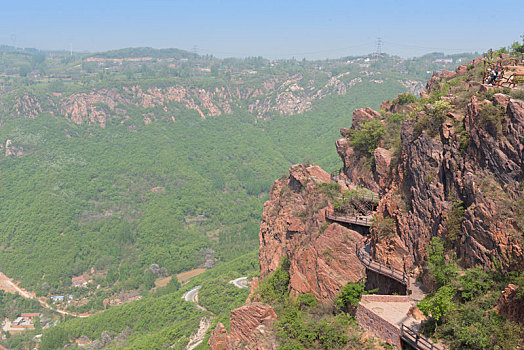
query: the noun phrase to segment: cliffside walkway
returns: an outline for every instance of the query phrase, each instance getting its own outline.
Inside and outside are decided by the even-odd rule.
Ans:
[[[338,215],[335,213],[331,214],[326,214],[326,219],[336,222],[349,224],[367,227],[371,227],[372,223],[372,216],[344,216]]]
[[[362,264],[368,269],[383,275],[391,278],[406,286],[406,290],[409,290],[410,284],[410,279],[405,272],[398,270],[376,261],[374,261],[364,247],[357,245],[356,250],[356,254]]]
[[[428,338],[422,335],[418,332],[411,328],[403,324],[401,326],[401,339],[415,349],[420,350],[445,350],[442,346],[435,344]]]
[[[359,304],[361,315],[365,305],[368,309],[369,316],[364,318],[360,321],[364,321],[374,317],[370,315],[373,314],[382,319],[379,323],[383,322],[386,326],[390,325],[397,329],[390,332],[386,335],[382,334],[380,330],[374,329],[377,326],[370,324],[368,328],[383,338],[390,339],[396,338],[398,340],[392,340],[391,344],[398,344],[399,339],[418,350],[445,350],[443,346],[434,343],[428,338],[420,334],[417,330],[410,326],[417,325],[416,321],[406,314],[407,306],[401,304],[401,298],[405,298],[409,305],[414,306],[423,299],[424,293],[419,282],[415,281],[404,272],[376,261],[374,261],[364,246],[357,245],[356,250],[356,254],[360,261],[366,268],[375,272],[393,279],[400,283],[405,285],[408,295],[404,296],[378,295],[368,295],[368,299],[377,299],[374,304],[368,300],[366,305],[364,298]],[[401,306],[405,309],[400,310]]]

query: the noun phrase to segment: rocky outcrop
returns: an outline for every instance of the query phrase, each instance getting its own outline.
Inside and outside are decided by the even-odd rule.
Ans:
[[[7,141],[6,139],[5,150],[5,156],[8,157],[10,156],[15,157],[23,156],[25,153],[23,147],[14,145],[12,140],[8,139]]]
[[[374,160],[375,164],[374,179],[380,188],[385,188],[390,172],[390,168],[392,157],[393,148],[389,150],[379,147],[377,147],[374,152]]]
[[[51,93],[47,96],[36,97],[28,94],[21,95],[15,99],[8,111],[14,115],[35,119],[40,114],[57,112],[77,124],[97,124],[105,128],[108,118],[117,118],[121,121],[129,119],[128,110],[136,112],[135,108],[127,108],[131,105],[143,108],[145,114],[155,107],[163,107],[166,117],[156,113],[154,117],[146,115],[143,121],[146,125],[158,118],[165,117],[173,120],[179,107],[196,111],[201,118],[214,117],[232,113],[234,106],[245,105],[249,112],[260,118],[267,118],[276,112],[283,115],[293,115],[311,110],[314,102],[333,94],[344,95],[350,88],[363,81],[359,76],[348,81],[349,71],[332,77],[330,72],[320,72],[316,74],[329,75],[329,80],[322,86],[318,86],[314,80],[304,81],[302,74],[276,76],[261,82],[261,88],[254,88],[252,84],[241,80],[235,81],[233,87],[229,84],[205,88],[198,88],[188,84],[176,83],[166,87],[143,87],[139,85],[130,85],[112,89],[102,88],[86,92],[67,95],[62,93]]]
[[[117,104],[125,102],[115,88],[110,90],[103,90],[95,92],[74,94],[60,101],[58,108],[59,112],[67,118],[76,124],[81,124],[85,123],[94,124],[98,124],[104,128],[106,124],[106,121],[114,110]]]
[[[340,287],[351,281],[357,281],[364,276],[363,267],[356,256],[356,245],[362,240],[362,236],[356,232],[338,224],[326,222],[325,213],[333,207],[319,189],[319,184],[331,182],[330,176],[318,166],[307,167],[302,165],[295,165],[291,167],[289,176],[275,181],[270,193],[270,200],[264,204],[263,220],[261,224],[259,236],[260,244],[259,256],[261,276],[263,277],[278,268],[279,264],[283,257],[288,257],[290,261],[290,288],[293,293],[311,293],[319,300],[332,300],[338,293]]]
[[[29,118],[33,119],[42,112],[42,107],[40,101],[38,101],[36,97],[25,94],[25,95],[17,97],[14,105],[13,109],[17,115],[25,118]]]
[[[212,332],[210,337],[208,341],[208,345],[209,345],[211,350],[227,350],[227,330],[223,324],[222,323],[218,323],[214,330]]]
[[[277,318],[277,316],[272,307],[266,304],[255,302],[236,309],[231,311],[231,332],[228,334],[223,324],[219,323],[213,331],[208,343],[212,350],[236,350],[240,349],[249,350],[269,350],[276,349],[276,338],[273,329],[273,324]]]
[[[494,96],[492,101],[480,100],[474,94],[466,109],[452,107],[452,112],[446,116],[438,127],[438,135],[431,135],[426,131],[414,132],[416,120],[407,120],[402,123],[400,160],[396,166],[390,168],[389,182],[383,181],[386,165],[383,149],[378,148],[375,152],[375,165],[374,174],[383,197],[379,205],[377,216],[390,218],[394,220],[393,235],[385,236],[373,229],[371,248],[374,259],[408,271],[415,267],[419,272],[427,257],[426,249],[433,235],[444,237],[452,247],[463,265],[467,267],[478,265],[508,269],[524,269],[524,249],[520,240],[523,228],[516,221],[516,203],[523,193],[517,186],[524,178],[524,102],[499,93]],[[464,214],[458,236],[451,236],[447,224],[453,204],[463,202]],[[456,75],[445,72],[433,77],[428,84],[428,90],[435,89],[433,85]],[[349,168],[345,173],[351,175],[353,170]],[[452,96],[445,99],[452,102]],[[347,163],[347,156],[342,159]]]
[[[350,129],[342,128],[340,132],[343,138],[336,141],[336,149],[344,164],[342,170],[343,180],[351,190],[356,186],[360,186],[368,189],[374,192],[379,192],[380,188],[373,173],[369,162],[363,157],[357,153],[351,145],[347,137],[351,130],[360,130],[362,124],[371,120],[376,119],[381,117],[380,113],[368,107],[358,109],[353,112],[352,125]],[[384,157],[388,158],[387,152],[380,152]],[[388,164],[389,161],[384,158],[384,162]]]
[[[498,301],[497,306],[497,310],[502,316],[515,322],[520,322],[518,323],[524,324],[524,300],[523,300],[517,296],[520,287],[513,284],[509,284],[502,292]]]

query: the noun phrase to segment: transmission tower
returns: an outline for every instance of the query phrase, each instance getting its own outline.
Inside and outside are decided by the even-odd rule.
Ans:
[[[377,53],[380,55],[382,52],[382,40],[379,36],[377,39]]]

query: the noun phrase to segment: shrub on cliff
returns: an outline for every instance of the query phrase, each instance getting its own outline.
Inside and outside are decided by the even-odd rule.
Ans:
[[[434,137],[439,134],[440,129],[443,122],[447,114],[451,108],[451,105],[447,102],[442,100],[438,100],[433,103],[426,105],[424,109],[425,114],[421,114],[414,125],[414,134],[417,138],[425,129],[430,137]]]
[[[372,226],[373,228],[381,238],[391,238],[394,236],[395,232],[395,224],[394,220],[390,217],[385,217],[380,215],[376,215],[373,217],[373,221]]]
[[[398,101],[398,104],[403,105],[404,105],[417,102],[417,97],[411,94],[399,94],[396,100]]]
[[[296,300],[295,304],[297,308],[301,309],[315,307],[318,305],[318,302],[314,295],[310,293],[302,293],[304,294],[299,294]]]
[[[433,237],[430,244],[428,248],[428,270],[435,280],[440,287],[448,284],[454,280],[457,274],[458,269],[456,264],[454,260],[450,258],[448,262],[444,255],[445,251],[443,241],[440,237]]]
[[[370,294],[375,291],[366,291],[364,283],[362,281],[358,282],[351,282],[342,287],[340,292],[335,301],[336,306],[345,312],[350,313],[354,313],[361,299],[362,295],[366,294]]]
[[[332,200],[336,199],[340,195],[340,191],[341,187],[339,183],[333,181],[330,183],[323,183],[320,185],[320,189],[323,194],[327,196],[330,200]]]
[[[491,134],[495,136],[502,133],[504,123],[506,118],[504,106],[495,106],[491,104],[485,104],[479,112],[478,119],[479,117],[479,125],[484,128],[488,130]]]
[[[452,301],[456,293],[456,288],[450,285],[446,285],[438,289],[433,295],[427,296],[416,306],[427,316],[431,316],[438,322],[448,313],[454,310],[456,306]]]
[[[517,41],[514,42],[511,46],[511,52],[514,53],[524,53],[524,39],[523,40],[522,44]],[[522,37],[524,38],[524,35]]]
[[[379,142],[385,134],[385,130],[383,124],[378,120],[370,120],[370,121],[363,123],[360,130],[349,130],[349,137],[350,145],[362,156],[366,157],[370,157],[378,146]]]
[[[261,301],[269,303],[284,303],[287,299],[287,295],[290,277],[289,273],[289,269],[290,265],[289,258],[284,257],[281,262],[279,267],[271,274],[260,281],[258,292]]]
[[[452,209],[448,213],[446,221],[447,236],[446,237],[447,240],[451,245],[455,243],[462,234],[462,224],[464,220],[464,212],[465,210],[462,201],[457,201],[453,203]]]
[[[459,284],[460,293],[463,300],[472,300],[481,295],[485,294],[493,285],[493,279],[485,272],[484,272],[480,266],[476,266],[478,267],[472,269],[468,269],[464,275],[458,278]]]

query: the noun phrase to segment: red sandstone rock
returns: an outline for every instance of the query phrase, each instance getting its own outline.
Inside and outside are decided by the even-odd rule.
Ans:
[[[319,167],[291,166],[289,178],[276,180],[271,190],[269,201],[264,204],[263,221],[260,228],[260,243],[259,258],[262,277],[275,270],[284,256],[290,258],[290,283],[291,291],[297,293],[313,293],[318,300],[330,300],[335,297],[341,286],[351,281],[357,281],[363,277],[363,268],[355,254],[356,244],[362,239],[361,235],[338,224],[328,224],[325,220],[325,210],[331,210],[328,201],[319,190],[317,181],[306,181],[310,178],[330,180],[328,175]]]
[[[503,269],[524,269],[524,248],[515,236],[515,208],[507,203],[506,198],[517,198],[521,195],[514,184],[518,183],[524,174],[524,144],[521,136],[524,135],[524,101],[510,100],[500,93],[495,100],[495,104],[507,104],[505,119],[502,132],[490,123],[481,123],[479,113],[490,101],[480,101],[473,95],[463,121],[469,136],[469,144],[466,150],[460,150],[460,136],[456,134],[452,123],[445,122],[440,127],[440,134],[437,138],[430,137],[424,132],[418,137],[413,136],[413,121],[405,121],[402,126],[402,138],[401,161],[397,168],[392,170],[391,181],[385,188],[381,186],[381,192],[385,194],[380,202],[377,215],[393,217],[395,235],[382,238],[376,230],[372,231],[372,253],[375,259],[406,270],[424,265],[427,254],[426,249],[433,236],[446,236],[446,218],[455,200],[462,200],[466,207],[461,235],[454,249],[464,266],[482,265],[492,267],[494,260],[500,261]]]
[[[463,75],[467,74],[468,71],[467,66],[468,65],[460,65],[460,66],[456,68],[455,73],[456,71],[457,75]]]
[[[357,130],[360,126],[362,124],[373,119],[381,117],[380,113],[368,107],[364,108],[360,108],[354,111],[353,113],[352,124],[352,128]]]
[[[343,171],[349,186],[349,184],[358,185],[369,189],[375,192],[379,192],[379,187],[375,180],[365,159],[358,157],[346,138],[336,140],[336,148],[339,155],[342,159],[344,164]]]
[[[494,103],[497,105],[501,105],[505,107],[507,107],[507,106],[511,99],[511,97],[507,95],[499,93],[493,95]]]
[[[493,92],[495,91],[495,87],[486,85],[487,84],[481,84],[479,90],[480,93]]]
[[[290,180],[294,185],[304,187],[307,185],[310,180],[316,183],[328,183],[332,181],[330,175],[318,166],[314,166],[306,167],[300,164],[296,164],[291,167],[289,171],[290,173]]]
[[[240,349],[249,350],[271,350],[276,349],[276,340],[273,328],[273,324],[277,318],[277,316],[272,307],[266,304],[255,302],[246,305],[231,311],[231,331],[229,335],[222,323],[219,323],[212,333],[208,343],[211,350],[236,350]]]
[[[378,184],[381,188],[384,188],[389,174],[390,168],[392,150],[387,150],[381,147],[377,147],[374,152],[375,168],[375,179]]]
[[[246,303],[259,301],[256,292],[259,286],[259,278],[257,277],[253,277],[250,284],[250,293],[247,298]]]
[[[506,318],[518,323],[524,324],[524,301],[517,297],[517,293],[519,289],[524,287],[511,284],[508,284],[504,291],[503,290],[497,304],[497,309],[499,313]]]
[[[271,329],[273,322],[278,318],[272,307],[266,304],[255,302],[231,311],[231,330],[230,337],[250,342],[256,340],[256,336],[255,333],[263,333],[262,329]]]
[[[456,76],[457,75],[456,72],[450,71],[443,69],[442,68],[441,75],[441,76],[446,77],[444,78],[450,79]]]
[[[211,350],[227,350],[227,331],[225,327],[222,323],[218,323],[214,330],[212,332],[210,337],[208,341],[208,345],[209,345]]]
[[[407,315],[410,316],[412,316],[415,320],[422,321],[426,320],[427,318],[421,310],[414,306],[410,308]]]

